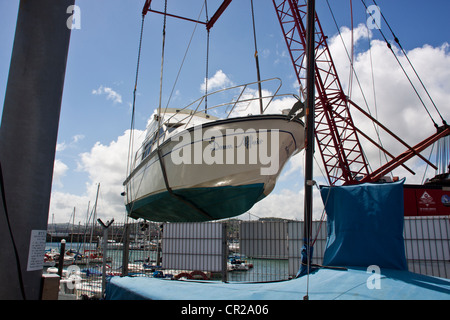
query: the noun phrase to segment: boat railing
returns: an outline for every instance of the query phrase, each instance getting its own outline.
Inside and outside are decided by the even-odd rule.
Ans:
[[[156,149],[158,143],[161,144],[168,138],[168,134],[176,129],[186,129],[194,125],[192,119],[199,117],[206,119],[227,119],[231,117],[238,116],[249,115],[253,114],[251,109],[252,103],[259,102],[263,102],[262,115],[266,112],[271,104],[276,98],[289,97],[299,98],[293,94],[280,94],[279,92],[282,86],[282,82],[280,78],[271,78],[262,80],[220,89],[206,94],[182,108],[176,108],[174,113],[172,108],[162,108],[157,115],[159,122],[159,128],[153,134],[148,135],[135,154],[134,161],[132,167],[133,168],[138,164],[149,154]],[[263,84],[274,89],[274,93],[259,96],[258,89]],[[254,105],[256,113],[261,113],[260,104]],[[268,92],[266,89],[259,92]],[[230,100],[230,97],[230,91],[232,95]],[[164,124],[171,124],[169,126]]]
[[[180,120],[179,122],[188,121],[184,124],[184,128],[189,127],[191,121],[194,116],[202,115],[206,115],[207,113],[212,111],[213,113],[221,108],[226,107],[225,112],[223,113],[221,118],[227,119],[233,115],[238,105],[247,105],[243,108],[241,107],[238,111],[246,111],[254,101],[264,101],[266,104],[262,111],[265,112],[274,99],[274,98],[284,96],[294,96],[291,94],[278,94],[282,86],[282,82],[280,78],[271,78],[263,80],[225,88],[215,91],[206,94],[179,110],[191,110],[191,114],[187,114],[185,118]],[[258,86],[270,82],[279,82],[273,94],[262,96],[261,97],[257,94],[253,94],[249,89],[253,86]],[[232,91],[235,91],[239,94],[235,94],[231,101],[227,101],[216,103],[212,106],[208,106],[208,101],[213,97],[221,96],[228,98],[225,94]],[[176,115],[172,115],[167,119],[168,123]],[[166,107],[161,113],[163,115]],[[257,93],[256,88],[253,92]],[[204,109],[200,108],[204,105]]]

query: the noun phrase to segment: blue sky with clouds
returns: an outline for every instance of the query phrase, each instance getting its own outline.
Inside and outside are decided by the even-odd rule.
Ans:
[[[114,216],[122,220],[125,211],[120,193],[125,176],[126,156],[131,113],[143,0],[75,0],[81,11],[80,29],[72,30],[60,121],[50,217],[54,214],[56,222],[66,222],[75,206],[78,212],[85,212],[89,201],[94,202],[97,183],[101,183],[99,214],[107,218]],[[378,0],[378,4],[403,46],[408,52],[444,114],[450,119],[447,103],[450,98],[450,60],[448,44],[450,2],[443,0],[422,1]],[[210,38],[209,74],[211,81],[227,81],[230,85],[256,81],[250,0],[234,0],[211,31]],[[397,128],[401,136],[416,143],[434,131],[427,125],[420,133],[415,126],[423,123],[420,106],[402,74],[398,71],[378,32],[372,29],[370,52],[373,58],[380,118],[396,128],[395,115],[402,117],[407,125]],[[293,69],[271,0],[255,0],[255,14],[262,79],[278,77],[283,81],[283,93],[298,93]],[[136,108],[136,129],[143,130],[149,117],[158,105],[161,56],[162,16],[148,13],[145,23]],[[258,216],[280,216],[302,219],[303,199],[302,152],[287,165],[274,192],[250,211]],[[199,24],[170,101],[170,107],[184,106],[203,95],[201,87],[206,74],[206,30]],[[364,34],[367,16],[360,0],[329,0],[330,5],[341,29],[344,39],[349,39],[351,22],[350,3],[353,2],[353,19],[355,46],[355,68],[361,72],[361,80],[371,92],[371,77],[368,57],[369,39]],[[195,24],[168,17],[162,102],[166,106]],[[0,100],[4,100],[19,0],[8,0],[0,2],[0,42]],[[317,0],[317,9],[324,31],[329,37],[329,44],[344,86],[348,83],[348,60],[344,55],[336,27],[325,0]],[[168,12],[197,19],[204,0],[168,0]],[[208,1],[208,12],[210,17],[222,1]],[[383,21],[380,28],[389,40],[394,40],[387,26]],[[153,9],[163,11],[163,0],[154,0]],[[413,162],[420,172],[424,171],[423,163]],[[368,148],[369,156],[377,157],[377,153]],[[320,171],[317,167],[316,174],[320,182]],[[393,144],[393,150],[404,151]],[[364,0],[368,5],[373,4],[371,0]],[[355,101],[360,98],[355,90]],[[316,198],[317,208],[321,200]],[[201,20],[206,19],[203,11]]]

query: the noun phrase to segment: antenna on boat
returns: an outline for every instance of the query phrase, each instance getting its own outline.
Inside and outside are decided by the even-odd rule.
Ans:
[[[167,8],[167,0],[165,0],[163,27],[162,46],[161,61],[160,84],[159,101],[159,103],[157,112],[158,116],[158,128],[157,135],[158,147],[159,149],[159,144],[160,132],[159,127],[160,129],[162,124],[161,117],[161,110],[162,106],[161,104],[162,96],[163,74],[164,63],[165,49],[166,28]]]
[[[261,82],[260,71],[258,54],[257,45],[256,29],[255,22],[254,11],[253,0],[251,0],[252,21],[253,25],[253,33],[254,39],[255,55],[254,53],[257,72],[258,88],[259,92],[260,112],[262,115],[264,111],[263,108],[262,95]]]

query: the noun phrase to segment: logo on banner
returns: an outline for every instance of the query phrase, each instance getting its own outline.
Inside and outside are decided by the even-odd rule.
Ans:
[[[444,206],[449,207],[450,205],[450,196],[449,196],[445,194],[445,196],[444,194],[441,198],[441,201]]]
[[[419,204],[424,205],[428,207],[430,205],[434,205],[435,203],[433,198],[425,191],[421,197],[420,196]]]

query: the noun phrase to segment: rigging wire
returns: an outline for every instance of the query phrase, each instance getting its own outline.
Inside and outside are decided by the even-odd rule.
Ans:
[[[388,27],[395,41],[398,45],[408,62],[417,77],[419,81],[426,93],[440,117],[444,124],[446,124],[446,123],[435,103],[425,86],[417,72],[409,58],[406,52],[403,48],[399,40],[395,34],[394,33],[390,25],[384,15],[382,11],[380,11],[382,17],[384,21]],[[374,3],[377,7],[378,5],[375,0],[373,0]]]
[[[156,136],[156,151],[158,158],[162,174],[166,188],[170,195],[191,208],[195,210],[208,219],[212,219],[212,217],[205,211],[199,207],[194,203],[184,197],[173,192],[168,180],[167,173],[161,152],[160,142],[161,138],[162,117],[161,114],[162,89],[164,68],[165,44],[166,33],[167,9],[167,0],[165,0],[165,4],[163,26],[163,34],[161,63],[160,86],[160,91],[158,113],[158,130]]]
[[[188,52],[189,52],[192,41],[197,29],[198,23],[195,23],[194,29],[192,33],[184,55],[180,66],[176,77],[170,94],[166,105],[164,113],[167,109],[169,105],[174,92],[179,78],[185,62]],[[197,19],[198,20],[199,20],[204,8],[203,6],[202,8]]]
[[[353,9],[352,0],[350,0],[350,5],[351,25],[351,59],[350,63],[351,63],[349,79],[348,94],[349,97],[351,97],[352,90],[352,86],[354,69],[353,67],[354,63],[354,30],[353,13]]]
[[[373,61],[372,48],[371,43],[372,35],[366,23],[366,28],[368,36],[368,45],[370,64],[371,72],[372,84],[373,100],[375,112],[375,119],[379,120],[378,119],[378,108],[376,94],[375,78],[374,74]],[[380,135],[379,130],[380,132],[380,129],[378,125],[374,124],[374,127],[377,134],[378,140],[378,141],[382,147],[383,146]],[[388,161],[386,153],[384,153],[380,150],[379,151],[379,158],[380,166],[382,163],[382,155],[384,154],[384,157],[386,162]],[[367,10],[366,12],[366,21],[367,19]]]
[[[428,109],[413,83],[399,59],[392,48],[392,46],[387,39],[380,27],[380,26],[376,25],[385,42],[387,46],[393,55],[409,82],[417,96],[424,108],[434,125],[437,129],[438,126]],[[366,9],[367,12],[368,10],[370,15],[373,19],[373,14],[369,11],[367,6],[364,0],[361,0],[363,4]],[[374,19],[374,20],[376,24],[376,19]],[[405,55],[406,57],[406,52]]]
[[[354,67],[353,60],[350,56],[348,49],[343,38],[333,11],[330,4],[328,0],[326,0],[327,4],[338,33],[348,58],[350,62],[350,67],[353,71],[353,74],[356,81],[360,90],[364,103],[369,114],[371,115],[371,111],[365,94],[358,76],[356,72]],[[380,135],[379,131],[376,126],[377,125],[373,124],[378,139],[379,145],[383,146]],[[368,163],[369,168],[371,168],[370,164],[364,151],[362,151],[367,163]]]
[[[132,113],[131,117],[130,132],[129,144],[128,151],[128,155],[126,176],[131,173],[131,169],[130,164],[133,152],[134,146],[134,130],[135,112],[136,96],[138,80],[140,63],[140,59],[142,46],[143,33],[144,27],[145,16],[143,13],[142,17],[140,35],[137,62],[135,78],[135,82],[133,94]]]
[[[208,90],[209,67],[209,59],[210,39],[210,30],[211,29],[207,28],[207,41],[206,60],[206,67],[205,86],[205,115],[207,112]],[[206,14],[206,23],[210,22],[209,21],[207,4],[207,0],[205,0],[204,3],[205,10]]]
[[[429,167],[428,163],[426,163],[426,165],[422,179],[421,183],[422,185],[424,184],[427,172],[427,171]],[[434,144],[432,145],[428,159],[428,161],[431,161],[431,159],[436,143],[432,143]]]
[[[163,21],[162,42],[161,64],[160,79],[159,103],[158,108],[158,128],[156,140],[158,144],[157,147],[159,150],[160,129],[162,124],[161,117],[161,107],[162,95],[163,77],[164,65],[165,47],[166,31],[167,9],[167,0],[165,0],[164,15]]]

